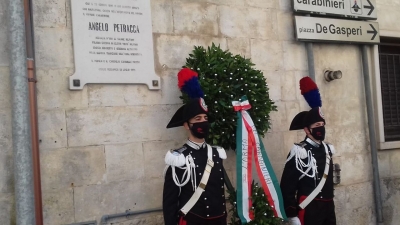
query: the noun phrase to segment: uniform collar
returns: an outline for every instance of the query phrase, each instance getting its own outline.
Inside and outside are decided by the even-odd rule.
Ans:
[[[314,146],[314,147],[318,147],[316,148],[320,147],[320,144],[307,137],[305,140],[306,142]]]
[[[201,143],[197,143],[192,141],[188,139],[186,143],[188,146],[196,150],[198,150],[205,147],[206,146],[206,142]]]

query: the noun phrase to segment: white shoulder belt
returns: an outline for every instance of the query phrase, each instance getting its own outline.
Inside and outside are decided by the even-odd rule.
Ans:
[[[194,193],[187,203],[184,205],[180,211],[185,215],[186,215],[197,202],[201,195],[205,189],[210,176],[211,170],[214,165],[214,163],[212,159],[212,148],[211,146],[207,144],[208,152],[207,151],[208,158],[204,173],[198,187],[196,189]]]
[[[325,183],[328,176],[330,164],[330,160],[331,158],[328,151],[328,148],[324,142],[321,143],[324,145],[324,146],[326,154],[326,163],[323,176],[322,176],[321,180],[318,185],[314,190],[307,198],[303,200],[299,206],[303,209],[315,198],[322,189]]]

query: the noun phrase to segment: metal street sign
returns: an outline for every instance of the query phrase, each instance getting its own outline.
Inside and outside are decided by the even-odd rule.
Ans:
[[[373,20],[377,20],[377,15],[376,4],[375,0],[293,0],[294,6],[294,10],[296,11],[308,13],[314,13],[345,17],[349,17],[361,19]]]
[[[380,42],[379,31],[379,26],[377,22],[369,22],[349,20],[334,19],[330,19],[313,17],[307,17],[295,16],[295,20],[296,38],[302,41],[313,41],[336,42],[350,42],[357,43],[374,44]]]

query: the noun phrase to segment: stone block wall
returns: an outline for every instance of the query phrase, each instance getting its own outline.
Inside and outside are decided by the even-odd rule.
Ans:
[[[12,116],[9,69],[8,67],[9,59],[8,61],[7,31],[6,8],[7,6],[5,1],[1,1],[0,4],[0,78],[0,86],[0,217],[5,225],[11,224],[15,224],[15,212],[14,189],[14,180],[12,150]]]
[[[383,216],[385,225],[396,225],[400,219],[399,209],[400,197],[400,166],[399,162],[400,158],[400,153],[399,149],[392,149],[390,150],[383,150],[378,153],[379,169],[381,181],[380,185],[382,198]],[[400,37],[400,28],[399,23],[395,23],[400,20],[400,14],[394,12],[400,9],[400,1],[382,0],[377,0],[378,18],[380,29],[385,31],[393,36]]]
[[[394,225],[398,223],[398,218],[400,218],[400,211],[399,207],[400,199],[400,168],[399,164],[400,156],[400,152],[397,150],[386,150],[379,153],[378,157],[379,161],[379,169],[381,181],[380,185],[381,189],[383,213],[384,221],[384,225]]]
[[[176,75],[194,45],[210,46],[212,42],[234,53],[250,58],[265,75],[270,89],[270,96],[276,103],[279,111],[271,113],[272,127],[263,140],[276,174],[280,178],[287,155],[292,145],[304,138],[304,132],[288,131],[291,120],[298,112],[309,109],[298,88],[298,80],[308,74],[307,57],[304,43],[295,41],[291,0],[151,0],[155,62],[155,70],[161,79],[161,91],[149,91],[145,85],[87,85],[81,91],[69,91],[67,78],[74,73],[71,14],[69,0],[37,0],[34,5],[35,38],[41,162],[44,220],[47,225],[69,224],[100,219],[102,215],[161,207],[161,202],[164,164],[163,160],[166,150],[180,147],[185,139],[185,130],[164,128],[181,103],[176,85]],[[342,169],[342,183],[335,188],[338,224],[375,224],[375,215],[372,182],[372,172],[360,51],[358,45],[332,44],[314,44],[316,80],[321,92],[327,124],[327,141],[333,143],[336,149],[335,162],[340,164]],[[0,54],[0,148],[0,216],[5,225],[14,224],[13,180],[10,89],[7,54]],[[400,168],[397,163],[400,153],[396,150],[379,152],[382,194],[384,202],[385,225],[394,224],[400,219],[397,206],[400,201],[399,186]],[[398,23],[400,6],[397,0],[378,0],[378,16],[381,29],[392,31],[400,31]],[[6,1],[0,1],[0,52],[7,52]],[[121,219],[120,224],[162,224],[161,214],[154,214]],[[340,69],[343,73],[343,79],[328,83],[324,81],[322,72],[325,68]],[[235,153],[230,151],[225,165],[232,181],[235,185]]]

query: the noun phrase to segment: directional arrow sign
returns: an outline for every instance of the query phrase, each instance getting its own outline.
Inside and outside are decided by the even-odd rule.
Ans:
[[[369,9],[368,14],[366,15],[370,16],[375,10],[375,14],[376,16],[376,12],[375,9],[374,4],[372,4],[370,0],[367,0],[368,4],[369,5],[364,5],[363,8],[365,9]]]
[[[295,16],[296,34],[296,39],[303,41],[312,41],[335,42],[348,42],[357,43],[374,44],[380,42],[379,29],[379,24],[375,22],[369,22],[349,20],[334,19],[330,19],[313,17],[307,17]]]
[[[377,16],[376,4],[375,0],[293,0],[294,7],[294,11],[309,13],[313,14],[313,13],[329,15],[343,17],[350,17],[359,19],[376,20]]]

